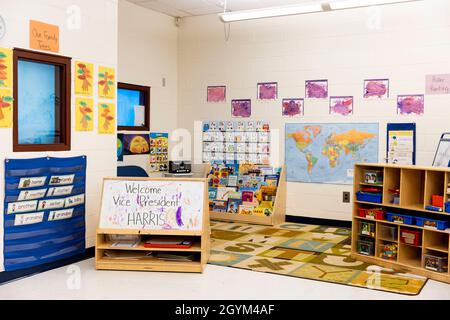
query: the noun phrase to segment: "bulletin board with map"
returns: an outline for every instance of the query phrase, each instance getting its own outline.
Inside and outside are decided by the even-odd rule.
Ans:
[[[285,156],[287,181],[313,183],[342,184],[352,184],[354,164],[363,162],[378,163],[379,133],[379,123],[287,123],[285,129]]]

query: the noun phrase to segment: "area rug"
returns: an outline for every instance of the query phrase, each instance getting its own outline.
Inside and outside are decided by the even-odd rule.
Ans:
[[[335,283],[408,295],[418,295],[427,282],[427,278],[398,272],[352,259],[350,255],[351,249],[351,229],[290,223],[286,223],[273,227],[247,224],[212,221],[211,226],[212,231],[210,264],[295,277]]]

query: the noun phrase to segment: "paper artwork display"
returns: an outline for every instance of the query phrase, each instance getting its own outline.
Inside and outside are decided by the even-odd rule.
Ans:
[[[150,146],[149,135],[147,134],[125,134],[123,138],[123,142],[124,154],[125,155],[150,154]]]
[[[304,114],[304,100],[300,98],[293,98],[289,99],[283,99],[282,102],[282,115],[285,116],[292,117],[299,116]]]
[[[207,89],[207,102],[219,103],[227,101],[226,100],[226,86],[208,86]]]
[[[268,82],[266,83],[258,83],[257,86],[257,94],[258,100],[274,100],[278,98],[278,83],[276,82]]]
[[[13,94],[11,89],[0,89],[0,128],[11,128],[12,126],[13,110]]]
[[[364,80],[364,98],[378,98],[382,99],[389,98],[389,79],[367,79],[369,80]]]
[[[415,134],[415,130],[388,130],[388,152],[387,163],[392,164],[413,165],[414,163],[415,143],[414,145]]]
[[[114,99],[115,97],[116,87],[115,70],[116,69],[107,67],[101,66],[100,65],[98,72],[98,94],[99,98]]]
[[[124,134],[120,133],[121,134],[117,134],[117,161],[123,161],[124,149],[123,144]]]
[[[91,97],[93,96],[93,82],[94,66],[92,63],[88,63],[79,61],[75,61],[75,94]]]
[[[328,80],[308,80],[305,82],[306,98],[313,99],[327,99],[328,97]]]
[[[235,117],[242,117],[246,118],[251,116],[251,99],[235,99],[237,100],[232,100],[231,104],[232,110],[232,116]]]
[[[98,133],[103,134],[114,134],[116,125],[116,111],[115,104],[113,103],[109,103],[101,102],[99,103],[98,114]]]
[[[94,125],[93,105],[94,105],[93,99],[87,98],[75,98],[75,131],[93,131]]]
[[[168,161],[169,163],[168,154],[168,133],[150,133],[150,172],[168,172]]]
[[[403,115],[423,115],[424,111],[424,95],[418,94],[416,95],[398,95],[397,100],[397,113]]]
[[[12,66],[12,58],[13,52],[11,49],[5,48],[0,48],[0,88],[12,88],[13,84],[12,77],[13,79]]]
[[[349,96],[339,96],[341,97],[335,96],[337,97],[330,97],[330,102],[329,113],[332,114],[337,114],[345,116],[348,116],[353,114],[353,97]]]

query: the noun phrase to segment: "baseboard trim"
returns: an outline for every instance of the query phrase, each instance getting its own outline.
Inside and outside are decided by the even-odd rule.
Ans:
[[[94,247],[89,247],[91,248],[87,248],[85,252],[81,254],[65,259],[35,267],[20,270],[0,272],[0,285],[41,273],[72,264],[94,257],[95,253]]]
[[[286,222],[317,225],[326,226],[336,227],[347,228],[351,228],[352,224],[352,221],[348,221],[329,219],[317,218],[301,216],[297,216],[287,215],[286,218]]]

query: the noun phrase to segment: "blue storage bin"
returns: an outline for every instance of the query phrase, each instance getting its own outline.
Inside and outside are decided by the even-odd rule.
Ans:
[[[416,225],[422,227],[428,227],[439,230],[444,230],[448,228],[449,226],[449,222],[447,221],[431,219],[427,218],[423,218],[417,217],[416,220]]]
[[[450,213],[450,202],[446,202],[445,205],[445,212]]]
[[[382,203],[382,193],[368,193],[359,191],[356,193],[356,197],[358,201],[368,202],[377,203]]]
[[[387,212],[386,215],[387,221],[401,223],[398,221],[403,221],[403,224],[414,225],[414,221],[415,217],[407,215],[392,213]]]

